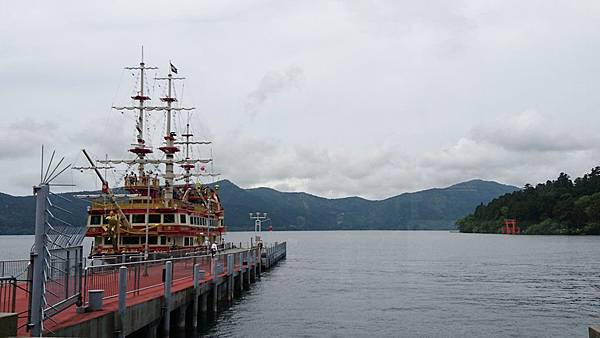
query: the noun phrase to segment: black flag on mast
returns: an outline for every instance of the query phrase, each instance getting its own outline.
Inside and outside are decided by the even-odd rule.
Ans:
[[[178,73],[177,69],[171,62],[170,64],[171,72],[175,73],[176,74]]]

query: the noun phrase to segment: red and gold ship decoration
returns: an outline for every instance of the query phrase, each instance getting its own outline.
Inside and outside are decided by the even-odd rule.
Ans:
[[[212,159],[194,159],[190,157],[190,147],[194,145],[211,144],[205,141],[193,141],[190,129],[189,118],[181,140],[171,126],[174,113],[193,110],[195,108],[176,107],[173,82],[184,78],[174,76],[178,70],[170,63],[168,76],[154,79],[166,82],[166,95],[160,98],[162,105],[153,107],[145,103],[151,99],[146,94],[144,87],[145,72],[156,67],[147,67],[143,60],[138,66],[125,68],[139,72],[139,87],[131,98],[136,105],[112,108],[121,111],[131,110],[137,114],[136,128],[137,134],[136,141],[128,151],[136,156],[132,159],[93,161],[84,149],[84,153],[91,166],[77,169],[94,169],[102,184],[102,194],[83,196],[91,199],[91,205],[88,209],[87,228],[86,236],[94,238],[92,255],[100,255],[142,252],[161,252],[175,250],[195,250],[205,248],[208,243],[222,243],[225,230],[223,208],[218,194],[219,189],[218,185],[204,185],[198,181],[193,183],[193,178],[198,179],[203,176],[218,176],[214,173],[205,173],[205,164],[210,163]],[[145,144],[144,125],[148,111],[161,111],[165,113],[166,125],[163,143],[158,149],[162,152],[160,158],[152,158],[154,150]],[[108,183],[101,173],[100,169],[112,168],[117,165],[129,165],[122,182],[124,193],[116,194],[109,188]],[[159,168],[154,172],[146,169],[152,164]]]

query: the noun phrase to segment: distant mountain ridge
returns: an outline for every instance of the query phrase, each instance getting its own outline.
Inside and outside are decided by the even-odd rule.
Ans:
[[[369,200],[358,197],[350,197],[331,199],[320,197],[302,192],[282,192],[269,188],[258,188],[244,189],[227,180],[216,182],[220,187],[220,195],[225,211],[225,223],[229,231],[253,231],[253,226],[248,217],[248,213],[257,211],[268,212],[275,230],[433,230],[456,229],[455,221],[474,211],[476,207],[482,203],[486,203],[499,196],[518,190],[516,187],[491,181],[473,180],[456,184],[446,188],[436,188],[410,193],[405,193],[382,200]],[[32,196],[16,196],[0,193],[0,234],[32,234],[34,230],[35,203]],[[70,223],[78,225],[85,223],[86,209],[89,203],[74,196],[85,192],[59,194],[73,201],[68,204],[59,199],[55,202],[73,213],[61,213],[59,217]]]

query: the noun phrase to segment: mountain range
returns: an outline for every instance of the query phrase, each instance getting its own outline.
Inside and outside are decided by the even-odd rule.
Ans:
[[[220,197],[225,210],[225,223],[229,231],[252,231],[254,226],[248,216],[249,212],[268,212],[271,222],[264,225],[272,225],[274,230],[446,230],[456,229],[455,221],[474,211],[479,204],[486,203],[499,196],[518,190],[515,186],[506,185],[491,181],[473,180],[456,184],[446,188],[436,188],[410,193],[405,193],[382,200],[372,200],[356,197],[329,199],[301,192],[282,192],[269,188],[258,188],[244,189],[227,180],[216,182],[220,188]],[[33,196],[16,196],[0,193],[0,234],[32,234],[34,230],[35,204]],[[53,198],[54,202],[72,213],[59,212],[57,216],[69,223],[77,225],[84,223],[88,202],[75,196],[89,192],[60,193],[68,202],[60,198]]]

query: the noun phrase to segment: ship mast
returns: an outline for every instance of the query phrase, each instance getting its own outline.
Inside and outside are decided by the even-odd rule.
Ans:
[[[195,163],[210,163],[213,159],[189,159],[189,150],[186,151],[186,158],[183,160],[175,160],[175,154],[180,151],[178,144],[207,144],[210,142],[194,142],[189,140],[188,135],[185,142],[176,142],[176,134],[172,128],[173,113],[180,111],[190,111],[196,109],[193,107],[174,107],[173,103],[178,101],[174,94],[174,86],[173,81],[178,80],[184,80],[184,77],[175,77],[172,73],[178,73],[176,69],[171,63],[167,77],[156,77],[155,80],[163,80],[167,81],[167,92],[165,97],[159,99],[167,104],[164,106],[148,106],[143,103],[149,99],[144,93],[143,85],[144,81],[143,71],[149,69],[158,69],[155,67],[146,67],[142,59],[139,67],[128,67],[125,69],[136,69],[140,70],[141,89],[138,95],[131,97],[139,102],[137,106],[121,107],[113,107],[113,109],[120,110],[135,110],[139,112],[138,120],[136,124],[136,128],[138,132],[138,142],[129,151],[137,155],[137,158],[132,160],[118,160],[110,159],[96,162],[107,164],[121,164],[138,165],[140,176],[144,175],[144,164],[165,164],[165,170],[162,176],[165,182],[163,198],[166,206],[170,206],[174,196],[174,183],[176,176],[174,170],[174,164],[180,165],[187,171],[182,175],[189,183],[189,177],[199,175],[190,173]],[[153,153],[151,149],[145,145],[145,141],[143,137],[143,122],[144,112],[149,111],[165,111],[166,125],[163,146],[158,148],[165,154],[165,159],[150,159],[146,158],[146,154]],[[189,127],[188,130],[184,136],[189,134]]]
[[[138,158],[138,171],[140,177],[144,175],[144,159],[147,154],[152,153],[152,150],[145,145],[144,134],[144,113],[145,109],[144,102],[151,99],[145,94],[144,87],[144,80],[145,70],[159,69],[156,67],[147,67],[144,62],[143,45],[142,48],[141,61],[139,66],[125,67],[128,70],[139,70],[140,78],[140,88],[136,95],[131,97],[134,100],[138,101],[138,106],[136,107],[138,111],[138,119],[136,123],[137,137],[137,143],[133,144],[133,148],[129,149],[129,152],[136,154]]]
[[[190,137],[194,136],[190,133],[189,126],[190,128],[189,119],[189,113],[188,116],[188,120],[186,126],[186,133],[181,136],[185,136],[185,160],[190,160],[189,153]],[[189,187],[190,181],[190,170],[195,166],[193,165],[188,163],[184,163],[184,164],[180,166],[185,170],[184,179],[185,185]]]
[[[180,165],[184,170],[185,172],[183,176],[186,187],[190,185],[191,177],[194,176],[206,176],[201,174],[191,174],[191,169],[195,168],[190,157],[190,145],[206,145],[212,143],[209,141],[193,141],[190,139],[194,136],[190,131],[190,122],[189,124],[190,117],[188,112],[188,118],[186,126],[186,133],[181,135],[186,139],[184,141],[175,142],[175,144],[180,144],[185,145],[185,158],[184,163]],[[212,155],[210,159],[212,160]]]
[[[172,131],[171,127],[172,113],[173,109],[172,104],[178,100],[172,96],[173,86],[173,80],[183,80],[183,77],[174,77],[172,73],[174,67],[170,64],[168,77],[164,78],[155,78],[158,80],[166,80],[168,83],[167,96],[161,98],[161,101],[166,102],[166,130],[164,138],[166,144],[158,149],[164,152],[166,156],[165,167],[165,175],[164,173],[165,183],[164,198],[167,205],[173,198],[173,187],[175,175],[174,172],[174,153],[181,151],[175,144],[175,139],[176,133]]]

